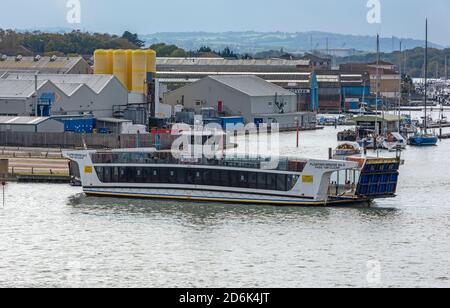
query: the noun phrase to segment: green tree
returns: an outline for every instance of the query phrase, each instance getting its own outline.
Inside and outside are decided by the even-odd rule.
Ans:
[[[136,34],[134,34],[128,31],[125,31],[123,35],[122,34],[122,38],[127,40],[131,43],[135,45],[140,48],[144,47],[145,46],[145,42],[139,39],[138,35]]]

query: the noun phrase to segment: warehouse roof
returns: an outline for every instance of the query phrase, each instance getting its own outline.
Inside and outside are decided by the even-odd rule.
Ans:
[[[36,72],[44,74],[68,74],[77,64],[82,63],[82,65],[89,66],[85,60],[81,57],[54,57],[52,60],[52,57],[42,57],[38,58],[30,57],[24,57],[20,58],[14,57],[7,57],[0,61],[0,70],[6,71],[15,70],[25,71]]]
[[[58,86],[63,84],[61,90],[66,89],[70,92],[76,88],[75,84],[78,86],[84,84],[90,88],[98,94],[115,78],[113,75],[105,75],[83,74],[69,74],[65,75],[57,74],[38,74],[37,76],[39,81],[50,81]],[[23,72],[21,73],[8,73],[3,76],[2,79],[9,80],[25,80],[34,82],[35,78],[35,74],[28,74]]]
[[[26,117],[6,116],[0,116],[0,125],[37,125],[46,121],[50,119],[50,117]]]
[[[248,76],[210,76],[206,78],[208,78],[225,85],[250,96],[273,96],[277,95],[292,96],[297,95],[281,87],[267,81],[261,78],[254,76],[250,75]]]
[[[291,66],[308,66],[310,62],[309,60],[296,60],[274,59],[245,59],[237,60],[221,58],[157,58],[157,65],[190,65],[194,66],[201,65],[228,66]]]
[[[34,81],[26,80],[4,80],[0,79],[0,98],[14,99],[27,98],[31,97],[35,91],[35,85]],[[38,81],[38,89],[42,87],[47,82],[43,81]]]
[[[132,122],[131,120],[115,118],[97,118],[98,123],[99,122],[116,123],[127,123]]]

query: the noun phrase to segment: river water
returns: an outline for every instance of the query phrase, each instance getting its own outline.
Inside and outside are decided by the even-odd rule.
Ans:
[[[87,198],[76,188],[65,185],[49,185],[9,184],[6,189],[6,205],[0,211],[0,287],[450,287],[450,165],[447,160],[450,156],[450,139],[433,148],[410,148],[402,154],[407,163],[402,167],[398,198],[378,201],[373,208],[307,208],[185,203],[179,202],[98,198]],[[301,147],[298,151],[295,146],[295,133],[282,134],[281,142],[282,153],[326,159],[328,147],[336,145],[336,129],[327,127],[324,131],[302,132],[300,136]]]

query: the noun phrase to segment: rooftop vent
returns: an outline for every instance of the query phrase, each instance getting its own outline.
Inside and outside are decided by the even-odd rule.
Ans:
[[[15,59],[17,63],[18,62],[19,62],[23,59],[22,55],[17,55]]]
[[[42,57],[40,55],[36,55],[34,58],[34,62],[36,62],[40,61]]]
[[[55,55],[53,55],[50,59],[51,62],[55,62],[57,60],[57,56]]]

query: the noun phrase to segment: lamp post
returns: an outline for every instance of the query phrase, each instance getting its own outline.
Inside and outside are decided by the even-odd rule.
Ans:
[[[299,118],[297,117],[295,117],[296,127],[296,147],[299,148]]]

